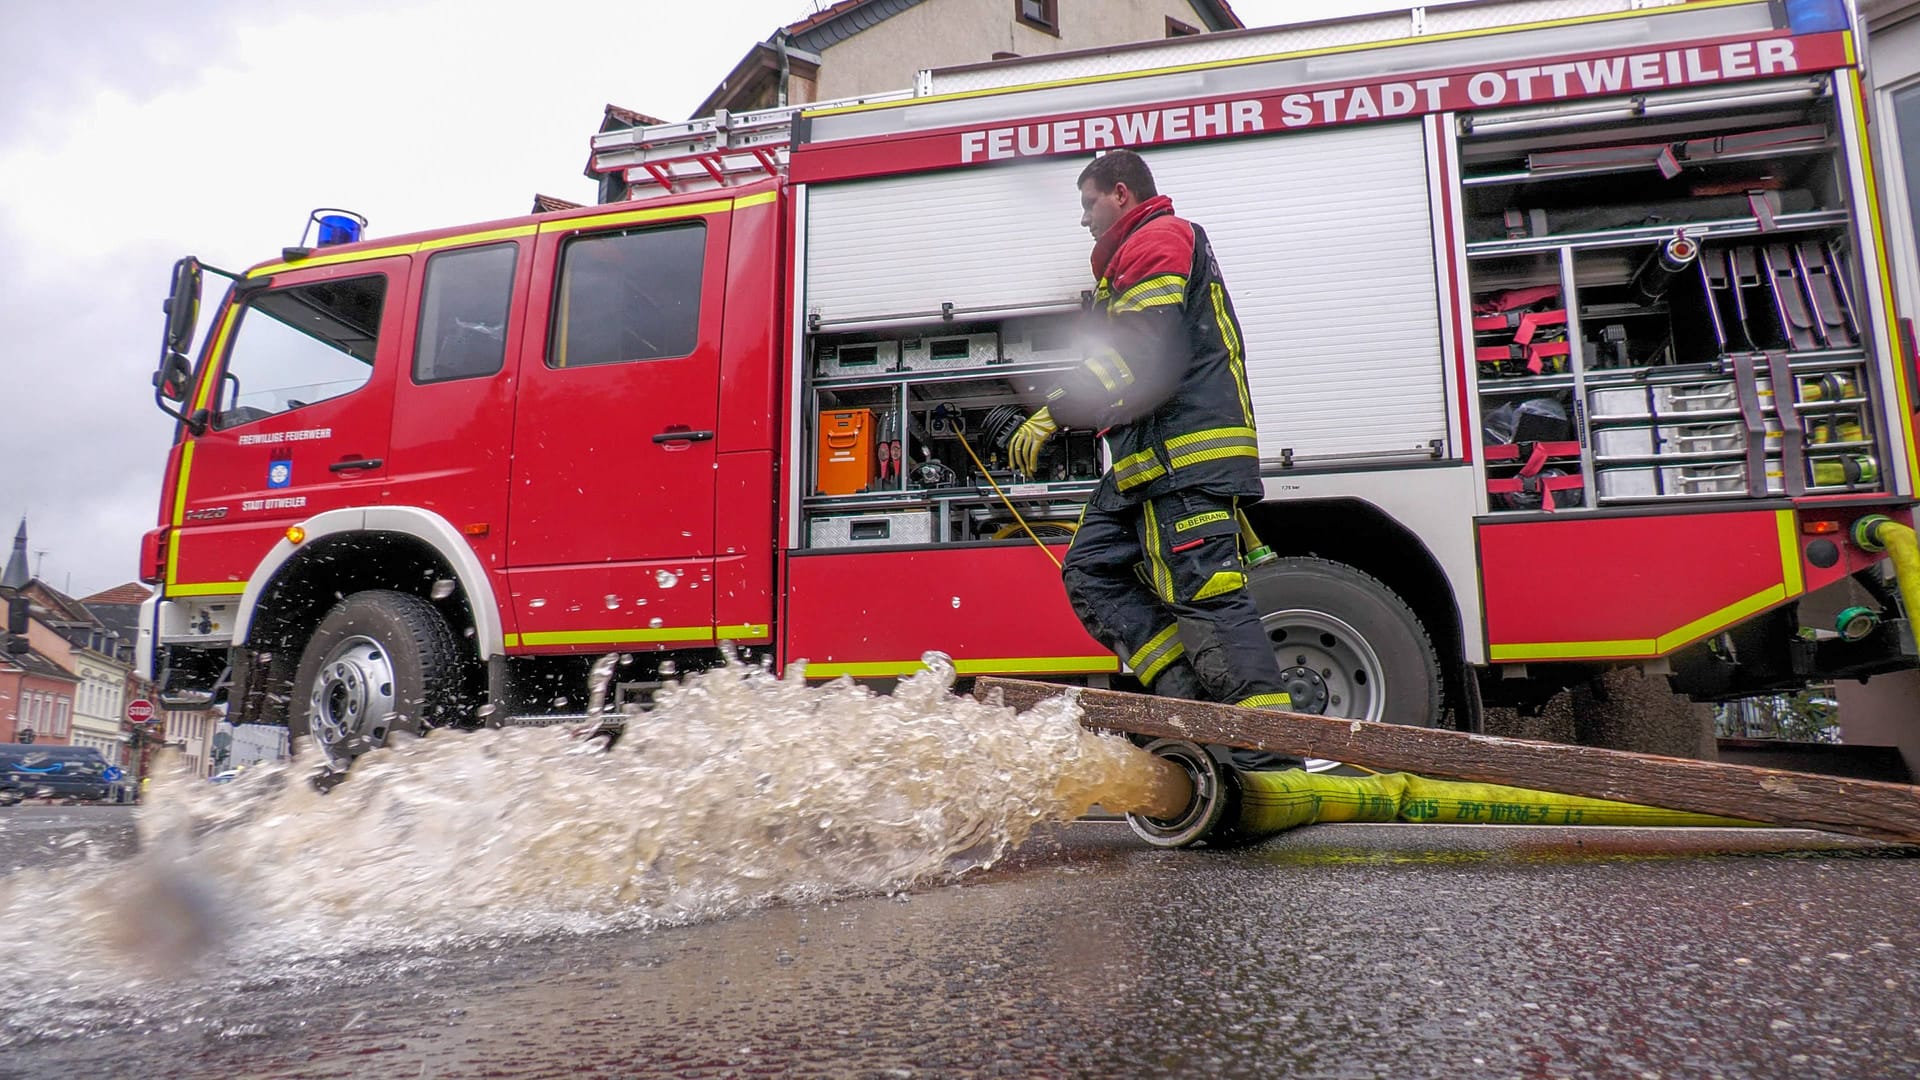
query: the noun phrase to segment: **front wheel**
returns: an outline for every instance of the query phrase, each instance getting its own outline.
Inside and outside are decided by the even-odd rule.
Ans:
[[[288,717],[289,736],[297,748],[303,741],[318,751],[329,771],[344,772],[358,755],[383,744],[392,731],[414,732],[453,721],[460,715],[463,685],[461,654],[447,621],[433,605],[418,596],[389,590],[371,590],[348,595],[327,613],[304,647],[294,681]]]
[[[1350,566],[1318,558],[1287,557],[1249,569],[1248,586],[1283,673],[1282,685],[1288,690],[1294,711],[1334,717],[1431,727],[1440,723],[1443,701],[1439,662],[1432,641],[1412,609],[1382,582]]]

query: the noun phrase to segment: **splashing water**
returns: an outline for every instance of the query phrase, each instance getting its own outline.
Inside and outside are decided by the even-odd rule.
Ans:
[[[352,953],[431,950],[434,946],[710,920],[772,903],[801,903],[941,881],[995,863],[1045,821],[1071,820],[1097,803],[1128,810],[1155,798],[1156,761],[1120,737],[1085,731],[1070,697],[1021,712],[952,695],[953,667],[935,655],[927,671],[904,680],[886,697],[844,680],[821,686],[735,664],[694,675],[659,692],[653,711],[628,715],[627,734],[607,753],[590,753],[560,728],[512,728],[404,737],[357,760],[350,779],[323,796],[306,783],[305,765],[257,766],[223,787],[162,774],[139,813],[140,852],[128,861],[20,871],[0,881],[0,993],[16,1017],[0,1024],[0,1046],[35,1017],[56,1016],[62,995],[110,993],[183,976],[257,975],[276,964],[324,962]],[[616,663],[611,656],[596,667],[596,706]]]

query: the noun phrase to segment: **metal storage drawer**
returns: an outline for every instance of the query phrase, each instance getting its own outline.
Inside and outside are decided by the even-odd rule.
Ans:
[[[1723,496],[1736,497],[1748,494],[1746,465],[1738,463],[1608,468],[1597,470],[1596,485],[1600,501],[1615,501],[1677,499],[1704,496]],[[1766,461],[1768,493],[1775,494],[1784,493],[1784,475],[1780,462],[1771,458]]]
[[[1709,454],[1739,454],[1746,450],[1745,429],[1741,423],[1721,421],[1695,424],[1666,424],[1643,427],[1601,428],[1593,432],[1595,455],[1601,459]],[[1766,447],[1768,452],[1777,453],[1780,449],[1782,433],[1778,423],[1770,419],[1767,423]]]
[[[863,546],[928,544],[933,542],[933,515],[929,510],[823,517],[814,519],[809,526],[809,546],[815,548],[838,548]]]
[[[1643,418],[1668,418],[1680,414],[1704,412],[1738,412],[1740,404],[1733,379],[1699,383],[1677,383],[1595,390],[1590,396],[1592,420],[1596,421]],[[1757,379],[1761,408],[1772,409],[1771,379]]]

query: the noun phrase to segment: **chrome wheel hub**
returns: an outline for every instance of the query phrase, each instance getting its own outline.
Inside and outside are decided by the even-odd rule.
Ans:
[[[383,743],[396,712],[395,677],[392,661],[383,645],[367,637],[355,635],[339,643],[329,653],[309,689],[309,736],[331,769],[345,770],[355,757]]]

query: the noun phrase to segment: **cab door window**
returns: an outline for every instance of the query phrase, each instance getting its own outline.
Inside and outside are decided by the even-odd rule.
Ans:
[[[371,379],[387,286],[386,276],[377,274],[272,290],[250,299],[242,311],[221,379],[213,421],[215,428],[232,428],[354,392]]]
[[[547,366],[565,368],[681,357],[692,354],[698,342],[701,286],[706,252],[706,226],[699,223],[618,233],[590,235],[569,240],[564,249]]]
[[[506,327],[519,248],[512,242],[435,254],[427,264],[413,375],[416,384],[493,375],[501,369],[504,360]]]

